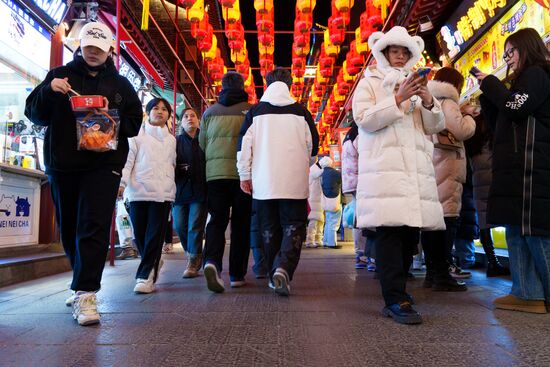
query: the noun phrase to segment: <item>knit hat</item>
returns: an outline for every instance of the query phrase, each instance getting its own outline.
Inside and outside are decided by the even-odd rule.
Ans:
[[[319,164],[322,168],[329,167],[333,167],[333,161],[330,157],[326,156],[319,160]]]

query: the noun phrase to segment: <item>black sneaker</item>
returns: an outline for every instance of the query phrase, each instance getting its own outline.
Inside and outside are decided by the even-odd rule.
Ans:
[[[393,304],[389,306],[384,307],[382,312],[384,316],[391,317],[397,322],[403,324],[422,324],[422,318],[420,314],[413,309],[411,304],[407,300],[398,304]]]
[[[455,280],[455,279],[450,277],[445,279],[439,280],[434,280],[431,288],[433,291],[456,292],[467,291],[467,287],[464,282]]]

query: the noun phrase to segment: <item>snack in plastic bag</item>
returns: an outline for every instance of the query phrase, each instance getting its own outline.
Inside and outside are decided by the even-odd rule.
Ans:
[[[75,112],[77,132],[77,150],[86,150],[99,152],[103,152],[117,149],[119,126],[120,122],[117,110],[113,109],[106,112],[101,111],[97,112],[93,111]]]

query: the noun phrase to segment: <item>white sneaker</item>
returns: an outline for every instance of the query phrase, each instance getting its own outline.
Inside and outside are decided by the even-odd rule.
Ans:
[[[79,291],[75,293],[73,305],[73,318],[77,321],[79,325],[85,326],[95,324],[100,322],[100,316],[97,310],[97,301],[95,292],[89,292]]]
[[[277,268],[273,276],[273,283],[275,287],[275,293],[282,296],[288,296],[290,293],[290,289],[288,273],[284,269],[280,268]]]
[[[222,293],[225,289],[223,280],[219,276],[217,269],[215,265],[210,263],[207,263],[204,268],[204,275],[206,279],[208,289],[214,292],[218,293]]]
[[[242,287],[247,283],[243,280],[234,280],[236,281],[231,281],[230,284],[232,288],[237,288]]]
[[[148,279],[137,278],[135,287],[134,288],[134,292],[140,294],[148,294],[154,292],[155,289],[153,279],[151,275]]]
[[[71,296],[68,297],[65,301],[66,306],[68,307],[72,307],[74,302],[75,296],[76,298],[76,293],[74,291],[70,291],[72,292]]]

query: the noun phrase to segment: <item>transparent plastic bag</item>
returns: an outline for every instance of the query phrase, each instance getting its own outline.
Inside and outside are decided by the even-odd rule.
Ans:
[[[86,150],[99,152],[103,152],[111,150],[116,150],[118,145],[118,137],[120,122],[117,109],[113,109],[106,112],[86,111],[75,111],[77,134],[77,150]]]
[[[118,233],[119,241],[120,245],[126,245],[131,244],[134,236],[133,229],[129,215],[126,209],[125,204],[123,200],[118,200],[116,207],[116,228]]]

